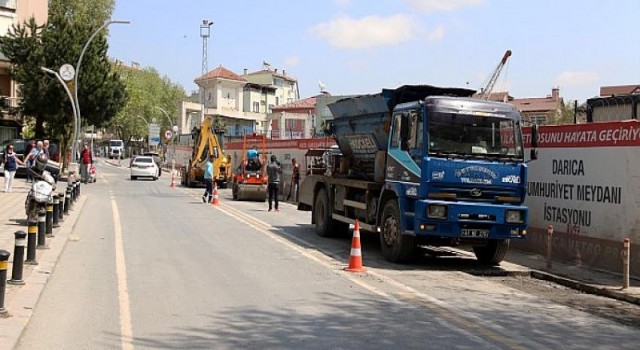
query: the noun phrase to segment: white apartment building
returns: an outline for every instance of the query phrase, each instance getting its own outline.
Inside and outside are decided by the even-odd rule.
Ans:
[[[270,130],[271,121],[269,117],[274,107],[293,102],[299,99],[297,80],[284,72],[280,73],[266,64],[261,71],[249,73],[246,68],[243,75],[239,75],[221,65],[220,66],[195,80],[204,96],[205,116],[213,116],[226,127],[226,137],[239,137],[245,134],[257,133],[268,134]],[[183,102],[179,109],[181,117],[180,123],[183,134],[202,122],[202,110],[197,103]]]

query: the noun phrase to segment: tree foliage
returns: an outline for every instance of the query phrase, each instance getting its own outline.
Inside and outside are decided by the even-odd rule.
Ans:
[[[20,85],[19,92],[20,102],[19,111],[25,118],[33,120],[36,138],[47,137],[61,140],[64,150],[70,144],[74,116],[69,97],[60,83],[55,77],[44,73],[40,68],[45,67],[56,71],[65,63],[71,64],[79,71],[78,82],[78,98],[82,116],[81,124],[103,126],[118,113],[126,98],[124,86],[117,72],[113,70],[107,56],[107,30],[100,31],[87,48],[80,69],[75,67],[83,47],[92,34],[110,18],[114,5],[114,0],[51,0],[48,21],[45,26],[38,26],[33,18],[23,24],[14,25],[5,37],[0,38],[0,45],[3,52],[12,63],[11,76]],[[69,90],[73,91],[73,83],[68,83]]]
[[[562,104],[560,108],[560,112],[556,123],[559,124],[573,124],[574,122],[574,103],[576,103],[572,100],[568,100]]]
[[[119,65],[118,69],[126,86],[127,99],[121,111],[110,123],[117,136],[122,140],[141,139],[148,135],[148,126],[146,122],[150,122],[155,118],[162,130],[171,129],[173,123],[178,123],[177,114],[178,104],[186,98],[186,94],[182,86],[173,82],[166,76],[161,76],[155,68],[136,69]],[[168,118],[162,110],[166,111]]]

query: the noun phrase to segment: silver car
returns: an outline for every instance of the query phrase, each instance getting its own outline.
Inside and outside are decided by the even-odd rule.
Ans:
[[[149,156],[136,156],[134,160],[132,161],[130,169],[131,173],[131,180],[135,180],[140,177],[145,177],[152,178],[154,181],[158,179],[159,173],[159,169],[153,157]]]

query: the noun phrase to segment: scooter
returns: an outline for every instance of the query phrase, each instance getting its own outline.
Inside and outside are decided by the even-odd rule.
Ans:
[[[25,209],[28,220],[33,221],[37,220],[38,213],[38,209],[53,199],[52,194],[56,188],[56,181],[49,171],[45,170],[48,162],[46,156],[38,156],[35,161],[33,166],[28,169],[34,181],[25,201]]]

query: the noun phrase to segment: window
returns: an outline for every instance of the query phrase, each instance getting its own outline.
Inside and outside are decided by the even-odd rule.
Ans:
[[[397,113],[399,114],[394,115],[394,119],[393,132],[391,142],[391,147],[394,148],[398,148],[400,143],[400,130],[401,118],[401,114]]]
[[[210,101],[212,99],[212,95],[210,91],[208,94],[208,100]]]
[[[260,103],[256,101],[257,102],[253,102],[253,112],[259,113],[260,109]]]

